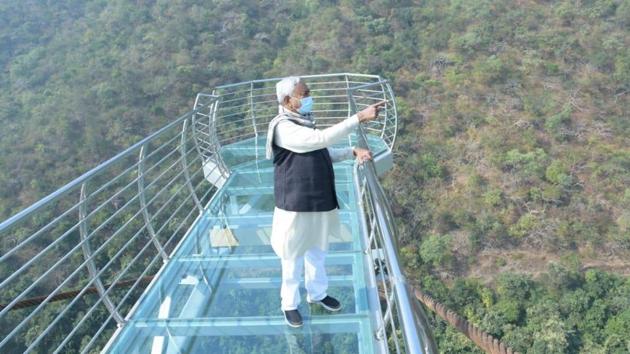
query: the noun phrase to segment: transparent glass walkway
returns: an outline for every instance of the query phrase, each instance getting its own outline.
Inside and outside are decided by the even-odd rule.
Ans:
[[[340,312],[332,313],[306,302],[303,284],[301,288],[302,302],[299,309],[304,318],[304,326],[296,329],[286,325],[280,307],[279,291],[281,278],[280,262],[270,246],[270,240],[273,207],[273,164],[264,158],[265,138],[253,138],[222,147],[221,154],[233,172],[206,207],[203,215],[191,228],[135,306],[129,321],[117,331],[105,352],[119,353],[369,353],[382,351],[374,337],[378,299],[372,266],[363,252],[367,243],[353,177],[353,159],[334,164],[337,194],[341,206],[342,236],[331,240],[326,266],[329,279],[329,294],[341,300],[343,307]],[[232,230],[238,242],[235,246],[217,245],[210,237],[211,230],[226,227]],[[388,148],[377,136],[370,136],[369,146],[374,156]],[[352,135],[337,147],[354,145],[356,136]]]

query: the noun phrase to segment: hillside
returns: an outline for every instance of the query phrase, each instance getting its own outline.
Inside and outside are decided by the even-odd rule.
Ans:
[[[370,1],[255,1],[137,0],[60,1],[4,0],[0,10],[0,219],[9,217],[191,107],[195,93],[219,84],[272,76],[346,71],[379,74],[389,79],[396,94],[401,119],[395,153],[395,167],[383,181],[399,223],[403,256],[411,280],[459,313],[523,353],[619,353],[630,350],[630,262],[630,91],[630,0],[553,1]],[[470,353],[473,345],[434,318],[441,352]]]

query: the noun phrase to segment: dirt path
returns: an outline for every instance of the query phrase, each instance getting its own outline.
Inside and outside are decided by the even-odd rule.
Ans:
[[[531,274],[536,279],[540,274],[548,272],[549,264],[553,262],[563,264],[560,255],[547,253],[538,251],[526,250],[504,251],[506,250],[484,250],[478,254],[478,261],[469,267],[467,272],[459,276],[478,278],[484,279],[485,282],[491,282],[498,274],[507,272]],[[603,257],[595,259],[580,258],[582,271],[592,268],[596,268],[626,276],[630,276],[630,257],[626,258],[616,257]]]

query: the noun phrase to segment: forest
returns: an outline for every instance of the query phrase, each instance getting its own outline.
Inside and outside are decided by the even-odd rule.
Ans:
[[[399,126],[394,155],[394,168],[381,180],[398,219],[400,252],[410,281],[470,321],[522,353],[630,353],[630,90],[630,0],[448,0],[409,1],[310,0],[212,1],[189,0],[2,0],[0,6],[0,217],[3,221],[191,108],[196,93],[220,84],[295,74],[346,72],[377,74],[389,80],[398,100]],[[440,353],[480,353],[473,343],[438,318],[430,316]]]

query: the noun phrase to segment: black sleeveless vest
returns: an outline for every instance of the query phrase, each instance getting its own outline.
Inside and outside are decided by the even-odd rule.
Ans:
[[[274,171],[274,192],[275,204],[278,208],[290,211],[329,211],[339,207],[335,189],[333,164],[327,149],[323,148],[305,153],[297,153],[283,148],[272,142]]]

